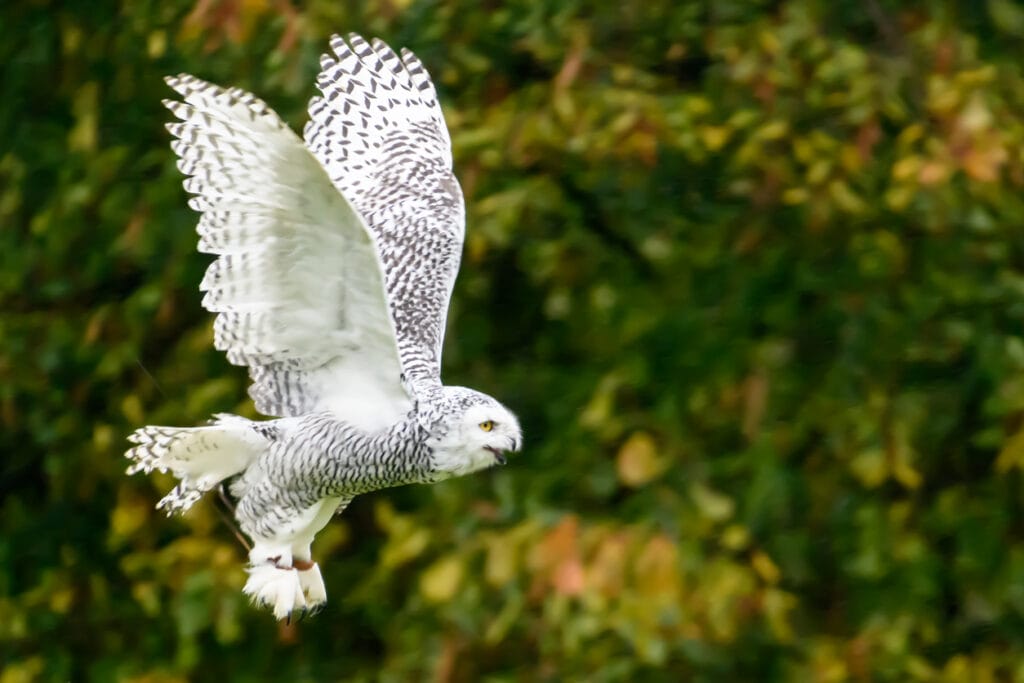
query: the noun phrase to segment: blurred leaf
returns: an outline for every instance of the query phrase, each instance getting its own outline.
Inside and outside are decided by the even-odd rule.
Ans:
[[[424,571],[420,579],[420,590],[426,599],[432,602],[441,603],[451,600],[459,588],[463,574],[463,565],[457,556],[447,556],[437,561]]]
[[[656,444],[651,436],[644,432],[634,432],[620,448],[617,456],[616,463],[617,470],[620,481],[628,486],[635,488],[642,486],[659,476],[667,465],[663,458],[659,457]]]

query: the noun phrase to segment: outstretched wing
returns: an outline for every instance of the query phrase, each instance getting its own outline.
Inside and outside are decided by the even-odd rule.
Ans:
[[[332,410],[353,424],[373,428],[398,420],[411,406],[400,380],[401,369],[377,251],[371,233],[302,142],[262,101],[239,89],[226,90],[185,74],[166,80],[185,100],[164,102],[181,121],[167,125],[177,139],[173,144],[188,191],[195,194],[189,205],[201,213],[199,250],[217,255],[202,281],[203,305],[215,314],[215,345],[232,363],[248,366],[253,382],[249,392],[261,414],[290,417],[316,410]]]
[[[328,173],[332,182],[364,219],[374,237],[383,266],[384,281],[403,370],[411,388],[439,385],[441,349],[449,301],[460,262],[464,232],[463,194],[452,172],[450,140],[431,80],[419,60],[405,49],[400,56],[380,40],[368,42],[351,33],[346,41],[335,35],[330,43],[335,55],[323,55],[317,84],[323,95],[310,102],[311,120],[304,129],[305,142]]]

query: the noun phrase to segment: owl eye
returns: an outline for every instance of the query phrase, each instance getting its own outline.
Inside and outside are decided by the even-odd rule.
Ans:
[[[494,425],[493,421],[489,420],[479,423],[479,428],[485,432],[489,432],[493,429]]]

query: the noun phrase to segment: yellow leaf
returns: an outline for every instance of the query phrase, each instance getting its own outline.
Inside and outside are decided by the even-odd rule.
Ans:
[[[111,540],[115,542],[131,537],[139,529],[149,521],[151,504],[140,499],[127,497],[120,500],[112,512],[109,526],[110,530]]]
[[[913,490],[920,486],[923,476],[914,468],[912,463],[915,453],[907,435],[907,428],[900,428],[895,432],[891,449],[891,469],[894,478],[905,487]]]
[[[69,610],[72,604],[74,597],[74,590],[70,587],[65,586],[56,589],[50,594],[49,599],[50,609],[57,614],[66,614]]]
[[[851,471],[864,485],[870,488],[874,488],[882,484],[887,478],[889,473],[887,463],[883,451],[878,448],[871,448],[863,451],[853,458],[850,464]]]
[[[769,123],[758,130],[756,136],[762,140],[773,140],[783,138],[789,131],[789,123],[783,120],[777,120]]]
[[[894,186],[885,193],[885,201],[887,206],[894,211],[903,211],[908,206],[915,196],[917,189],[910,185]]]
[[[987,7],[993,23],[1001,32],[1017,37],[1024,36],[1024,10],[1013,0],[988,0]]]
[[[906,666],[906,670],[914,680],[926,681],[934,681],[936,677],[936,670],[925,658],[916,655],[908,658]]]
[[[717,151],[727,142],[730,136],[730,131],[728,127],[724,126],[708,126],[701,127],[700,132],[701,139],[706,147],[711,151]]]
[[[970,132],[978,132],[991,127],[993,118],[991,112],[980,95],[975,93],[964,108],[958,119],[958,123],[963,130]]]
[[[781,577],[781,573],[776,564],[772,561],[770,557],[762,551],[758,550],[753,553],[751,560],[751,565],[760,577],[768,584],[777,584]]]
[[[733,551],[739,551],[744,549],[749,544],[750,538],[750,534],[746,527],[739,524],[731,524],[722,531],[721,544],[726,548]]]
[[[68,134],[68,146],[71,151],[90,152],[95,150],[98,143],[99,111],[98,103],[99,97],[99,86],[94,80],[82,85],[75,93],[72,108],[75,124]]]
[[[943,670],[943,680],[951,683],[955,681],[966,681],[971,679],[971,667],[970,660],[966,655],[958,654],[952,657],[947,663]]]
[[[134,424],[141,423],[145,421],[143,408],[139,397],[134,394],[131,394],[123,398],[121,405],[121,411],[129,423]]]
[[[110,425],[104,424],[95,424],[93,431],[93,445],[97,451],[105,452],[111,450],[114,439],[114,429]]]
[[[657,602],[670,604],[676,601],[681,591],[681,580],[678,547],[666,534],[659,534],[654,536],[646,543],[636,560],[634,568],[635,574],[639,579],[638,590]]]
[[[33,657],[31,658],[12,663],[4,667],[0,676],[0,683],[28,683],[39,680],[39,677],[45,667],[45,663],[42,657]]]
[[[830,159],[819,159],[811,165],[807,172],[806,177],[807,182],[812,185],[817,185],[822,183],[827,179],[832,167],[832,163]]]
[[[791,593],[774,588],[770,588],[765,591],[763,598],[763,608],[765,617],[773,634],[780,642],[785,643],[792,641],[793,637],[793,630],[789,620],[789,613],[797,606],[797,600]]]
[[[151,617],[155,617],[160,612],[160,601],[159,592],[154,582],[137,582],[132,584],[131,593],[136,602],[140,605],[144,612]]]
[[[866,204],[850,187],[846,182],[837,179],[832,181],[828,187],[829,193],[832,198],[840,208],[849,213],[860,213],[866,208]]]
[[[690,495],[702,516],[713,521],[719,522],[724,521],[733,515],[735,506],[733,501],[730,497],[715,491],[700,483],[695,483],[690,488]]]
[[[893,475],[895,479],[905,487],[912,490],[919,487],[922,479],[921,474],[908,463],[902,460],[898,460],[894,463],[893,470]]]
[[[897,137],[897,145],[904,148],[909,146],[924,136],[925,130],[924,126],[919,123],[913,123],[902,130]]]
[[[708,99],[700,95],[696,95],[685,98],[683,106],[687,113],[697,116],[702,116],[712,111],[713,107]]]
[[[892,174],[894,179],[899,181],[904,180],[908,180],[917,177],[922,165],[922,159],[917,154],[902,158],[892,166]]]
[[[150,58],[156,59],[161,57],[166,53],[167,45],[167,33],[163,30],[156,30],[149,34],[147,41],[147,53]]]
[[[622,590],[630,539],[628,533],[615,533],[604,538],[601,542],[593,559],[587,568],[586,577],[586,583],[589,589],[610,598],[618,596]]]
[[[771,55],[779,54],[781,45],[776,31],[772,30],[761,30],[758,35],[760,45],[765,52]]]
[[[957,87],[947,79],[940,76],[934,76],[929,80],[928,107],[935,112],[941,114],[945,114],[954,110],[960,106],[962,99],[962,94],[959,88]]]
[[[462,580],[463,574],[463,566],[461,560],[456,556],[452,555],[441,559],[434,563],[421,575],[419,585],[421,593],[429,602],[440,603],[449,601],[456,593]]]
[[[800,187],[795,188],[790,188],[784,191],[781,196],[781,199],[784,204],[791,205],[796,205],[806,203],[810,198],[810,193],[806,188]]]
[[[487,541],[487,554],[484,575],[486,581],[493,586],[500,587],[505,585],[514,578],[517,567],[518,554],[516,544],[512,543],[503,535],[496,535]]]
[[[620,448],[617,458],[617,470],[619,478],[625,485],[636,488],[642,486],[659,476],[664,470],[664,464],[657,454],[653,438],[645,432],[634,432]]]
[[[995,462],[996,471],[1000,473],[1004,473],[1015,467],[1020,469],[1024,469],[1024,429],[1022,429],[1008,439],[1002,448]]]

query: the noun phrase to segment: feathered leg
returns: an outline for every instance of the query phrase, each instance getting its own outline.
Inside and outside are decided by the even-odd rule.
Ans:
[[[311,551],[311,544],[315,535],[325,526],[341,505],[342,501],[336,498],[329,498],[318,503],[319,508],[316,512],[306,531],[308,535],[297,540],[292,546],[293,564],[298,571],[300,583],[306,602],[307,609],[314,613],[320,609],[326,601],[326,590],[319,567],[316,562],[312,560]]]
[[[314,537],[326,524],[337,509],[349,501],[336,498],[327,498],[295,514],[295,523],[291,525],[290,533],[280,533],[273,539],[253,537],[254,544],[250,554],[249,577],[243,591],[251,597],[254,603],[270,607],[278,619],[288,618],[296,610],[317,612],[327,600],[326,591],[318,565],[311,558],[311,544]]]

